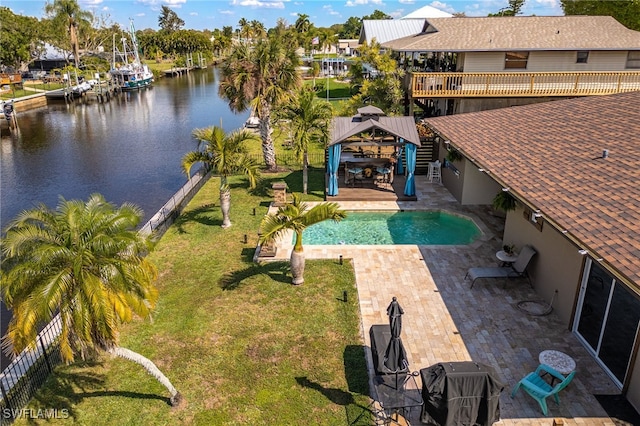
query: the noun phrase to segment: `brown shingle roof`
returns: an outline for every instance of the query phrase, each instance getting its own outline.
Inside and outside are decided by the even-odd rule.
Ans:
[[[538,104],[426,119],[428,124],[478,165],[488,171],[493,178],[510,188],[517,197],[541,211],[543,215],[592,253],[594,258],[601,258],[640,288],[640,91],[622,94],[553,101]],[[601,157],[605,148],[610,153],[607,159]]]
[[[608,16],[571,16],[549,17],[528,16],[522,17],[433,18],[427,20],[425,32],[381,43],[383,47],[398,51],[451,51],[456,52],[473,51],[558,50],[640,50],[640,31],[629,30],[613,18]]]

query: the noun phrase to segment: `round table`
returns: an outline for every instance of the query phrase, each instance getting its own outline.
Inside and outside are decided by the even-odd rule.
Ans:
[[[502,266],[508,266],[515,262],[517,260],[518,256],[516,253],[508,254],[505,251],[501,250],[496,253],[496,258],[501,262]]]
[[[562,352],[555,350],[543,350],[539,355],[539,363],[547,365],[551,367],[555,370],[564,375],[569,374],[576,369],[576,363],[574,359],[568,355]]]

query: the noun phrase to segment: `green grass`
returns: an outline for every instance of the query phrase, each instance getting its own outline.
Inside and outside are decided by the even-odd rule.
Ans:
[[[304,285],[293,287],[287,261],[258,265],[252,262],[259,223],[271,200],[270,188],[274,181],[285,180],[291,189],[298,191],[301,185],[301,173],[267,175],[253,193],[246,192],[246,180],[240,176],[229,180],[232,187],[231,228],[222,230],[218,196],[218,179],[212,178],[189,204],[178,220],[160,240],[149,257],[159,268],[158,286],[160,295],[153,322],[138,320],[121,328],[121,344],[150,358],[172,381],[185,398],[183,406],[172,409],[167,402],[168,392],[140,367],[126,360],[108,358],[58,367],[31,403],[30,408],[66,409],[77,424],[152,425],[200,424],[205,425],[345,425],[367,411],[368,385],[363,343],[359,333],[358,301],[353,270],[349,262],[340,265],[337,259],[307,262]],[[324,182],[322,171],[313,169],[311,189],[305,200],[321,200]],[[367,424],[369,417],[363,414],[358,424]],[[347,292],[348,302],[343,301],[343,291]],[[15,424],[27,424],[26,419]]]

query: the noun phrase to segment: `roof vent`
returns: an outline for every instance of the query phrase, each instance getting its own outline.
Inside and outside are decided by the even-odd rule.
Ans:
[[[605,149],[606,150],[603,150],[602,154],[602,158],[604,159],[608,158],[609,154],[609,150]]]

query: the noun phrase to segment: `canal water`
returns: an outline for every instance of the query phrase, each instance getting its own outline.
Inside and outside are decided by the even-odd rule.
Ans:
[[[55,209],[61,195],[66,199],[87,199],[91,193],[101,193],[110,202],[119,205],[125,202],[135,203],[145,211],[144,224],[188,180],[181,168],[181,158],[185,153],[196,149],[197,145],[191,134],[194,129],[221,124],[227,132],[242,127],[250,113],[234,114],[218,95],[218,77],[216,68],[209,68],[177,77],[160,79],[152,87],[139,91],[118,94],[107,102],[80,100],[69,103],[59,101],[37,109],[17,113],[19,132],[10,133],[3,127],[0,154],[0,220],[3,231],[9,221],[21,211],[43,203]],[[3,305],[0,314],[0,330],[3,336],[9,318]],[[2,357],[2,368],[7,359]]]

